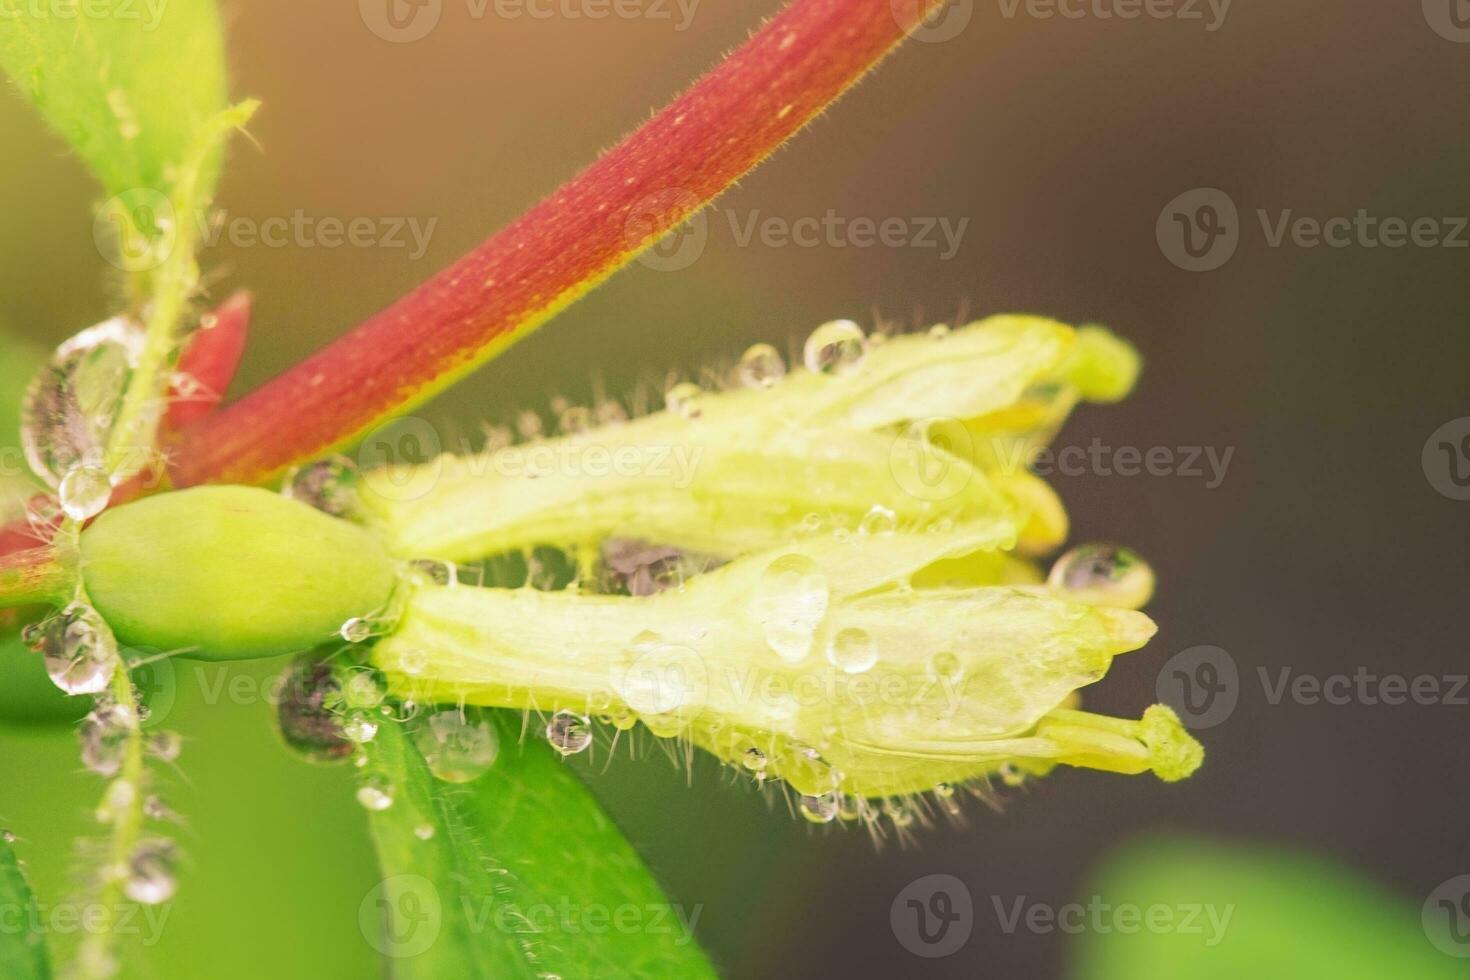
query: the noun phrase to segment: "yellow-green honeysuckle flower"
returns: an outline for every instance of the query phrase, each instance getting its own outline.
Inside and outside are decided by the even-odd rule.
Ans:
[[[1186,777],[1200,763],[1200,749],[1166,707],[1154,707],[1137,723],[1066,709],[1075,690],[1101,679],[1114,656],[1142,647],[1156,628],[1142,612],[1078,602],[1039,586],[913,587],[913,576],[942,558],[994,551],[1011,542],[1011,530],[1001,522],[948,534],[904,532],[807,539],[773,551],[744,557],[673,590],[644,597],[430,586],[416,588],[401,624],[375,648],[374,661],[399,696],[416,701],[464,703],[599,716],[623,729],[640,720],[657,735],[685,737],[733,765],[785,781],[806,798],[841,793],[862,798],[900,796],[1013,768],[1038,773],[1062,763],[1133,774],[1151,770],[1166,781]]]
[[[1066,511],[1048,486],[1026,470],[1033,447],[1048,438],[1079,398],[1114,399],[1126,392],[1136,372],[1136,354],[1102,328],[1075,329],[1040,317],[998,316],[953,331],[899,336],[872,347],[852,368],[836,373],[797,371],[771,386],[738,387],[716,392],[679,392],[670,409],[630,421],[467,457],[442,456],[425,465],[387,467],[364,475],[360,508],[399,554],[463,561],[544,544],[583,547],[612,538],[638,539],[726,558],[777,547],[797,535],[860,528],[866,521],[908,529],[940,528],[977,520],[1008,520],[1017,527],[1020,549],[1031,554],[1055,548],[1066,536]]]

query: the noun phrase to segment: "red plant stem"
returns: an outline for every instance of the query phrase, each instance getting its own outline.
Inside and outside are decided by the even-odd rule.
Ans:
[[[367,433],[375,425],[428,399],[570,304],[748,172],[860,78],[943,0],[796,0],[696,84],[587,169],[459,261],[318,353],[180,434],[172,457],[174,485],[267,482],[295,462],[318,457]]]
[[[177,383],[172,387],[164,426],[168,432],[181,432],[211,414],[223,399],[224,393],[235,374],[244,351],[253,301],[248,292],[239,292],[215,308],[180,356],[174,372],[178,377],[188,379],[189,388],[181,391]]]

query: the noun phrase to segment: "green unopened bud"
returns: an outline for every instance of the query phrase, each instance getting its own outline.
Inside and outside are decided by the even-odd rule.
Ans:
[[[215,660],[274,656],[311,648],[331,639],[346,620],[369,615],[387,606],[397,580],[396,567],[376,537],[359,527],[264,490],[236,487],[210,487],[160,495],[105,512],[81,537],[82,578],[92,602],[122,643]]]

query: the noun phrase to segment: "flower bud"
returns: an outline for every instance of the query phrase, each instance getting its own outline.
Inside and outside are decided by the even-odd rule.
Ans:
[[[304,650],[332,639],[346,620],[371,614],[387,605],[397,580],[396,567],[377,538],[360,527],[264,490],[239,487],[206,487],[155,496],[104,512],[80,537],[81,574],[88,596],[122,643],[211,660],[269,657]]]

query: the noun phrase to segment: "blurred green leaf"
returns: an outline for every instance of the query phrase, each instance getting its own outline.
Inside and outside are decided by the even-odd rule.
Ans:
[[[692,935],[699,907],[687,911],[666,898],[639,857],[575,775],[543,741],[521,739],[520,717],[512,713],[486,713],[500,735],[501,755],[487,774],[470,785],[453,785],[436,779],[402,726],[386,725],[366,747],[370,762],[363,772],[368,785],[389,788],[393,805],[370,816],[384,881],[362,903],[359,925],[389,963],[389,975],[398,980],[510,980],[545,976],[693,980],[717,976]]]
[[[8,912],[4,928],[0,928],[0,976],[8,980],[49,980],[52,974],[44,936],[38,929],[32,927],[40,918],[36,902],[9,842],[0,839],[0,908]]]
[[[144,188],[168,194],[175,177],[171,170],[181,165],[206,125],[225,108],[226,89],[221,37],[214,0],[173,0],[160,4],[107,2],[38,5],[25,0],[0,0],[0,15],[6,26],[0,33],[0,64],[58,133],[65,138],[112,195]],[[217,152],[202,174],[200,199],[209,199],[218,168]]]
[[[1130,845],[1106,863],[1086,894],[1112,910],[1099,919],[1107,928],[1086,929],[1072,975],[1078,980],[1233,980],[1286,977],[1296,980],[1443,980],[1466,977],[1465,963],[1439,952],[1425,936],[1418,907],[1384,891],[1334,863],[1299,853],[1186,839],[1153,839]],[[1122,906],[1138,908],[1143,926],[1124,931]],[[1152,908],[1163,908],[1156,922],[1169,924],[1149,927],[1147,915]]]

